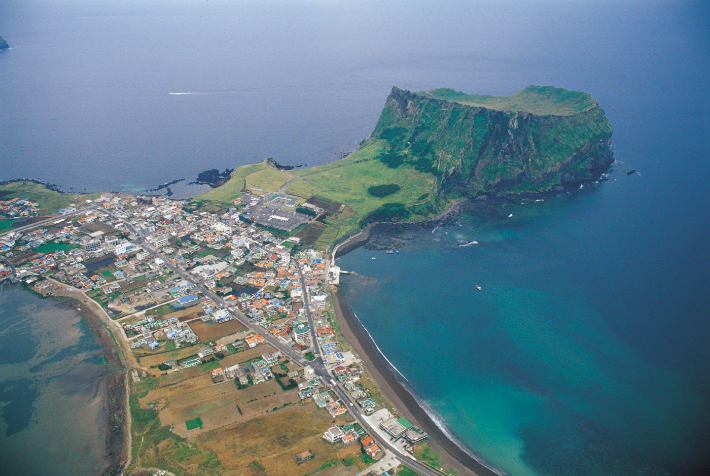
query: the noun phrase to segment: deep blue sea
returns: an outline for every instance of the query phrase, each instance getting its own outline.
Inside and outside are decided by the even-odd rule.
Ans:
[[[353,149],[371,133],[391,86],[414,90],[448,87],[469,93],[511,94],[533,83],[591,92],[605,111],[614,129],[615,166],[609,181],[541,202],[529,201],[462,215],[458,227],[406,232],[399,256],[358,249],[339,260],[343,267],[366,277],[345,282],[347,299],[388,358],[465,446],[494,466],[513,475],[704,474],[710,466],[710,246],[710,8],[705,1],[268,1],[182,0],[174,1],[6,0],[0,3],[0,33],[13,48],[0,54],[0,180],[27,177],[58,183],[65,189],[140,191],[177,178],[194,179],[201,170],[229,168],[271,157],[285,164],[323,164]],[[477,240],[479,244],[458,248],[459,241]]]

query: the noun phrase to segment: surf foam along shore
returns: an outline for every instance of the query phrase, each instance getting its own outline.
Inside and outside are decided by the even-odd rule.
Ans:
[[[416,402],[427,414],[432,421],[446,436],[450,440],[455,444],[463,451],[480,464],[499,475],[504,476],[506,473],[497,470],[487,463],[466,446],[460,438],[458,438],[446,424],[442,416],[437,413],[424,399],[420,397],[409,383],[408,379],[402,373],[387,357],[377,344],[369,331],[359,318],[356,313],[351,311],[352,316],[362,328],[366,334],[367,338],[377,351],[379,357],[384,360],[389,367],[390,372],[396,373],[395,378],[399,375],[404,380],[399,380],[399,384],[409,393]]]
[[[336,316],[344,339],[356,349],[366,363],[370,372],[383,395],[395,405],[395,407],[429,434],[431,447],[444,459],[446,466],[452,466],[460,474],[484,476],[501,476],[505,474],[492,468],[469,450],[447,429],[440,416],[429,407],[418,400],[396,375],[393,369],[376,345],[360,322],[354,315],[343,295],[333,290],[333,303]]]

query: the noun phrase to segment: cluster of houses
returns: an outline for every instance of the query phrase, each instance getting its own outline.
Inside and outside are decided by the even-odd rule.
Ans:
[[[38,215],[40,208],[39,203],[33,202],[26,198],[22,199],[18,198],[14,198],[7,200],[0,200],[0,216],[5,218],[26,217]]]
[[[0,252],[10,250],[15,245],[18,234],[13,232],[10,232],[0,236]]]
[[[365,433],[360,426],[356,425],[344,425],[331,427],[322,436],[325,440],[332,444],[339,441],[345,445],[349,445],[359,440],[366,454],[375,460],[379,460],[385,454],[375,442],[373,438]]]
[[[152,350],[158,349],[162,341],[171,340],[175,342],[175,347],[178,348],[185,344],[191,344],[198,341],[197,336],[186,323],[180,321],[176,318],[171,318],[167,320],[160,320],[150,316],[138,321],[123,325],[126,335],[138,335],[138,338],[131,340],[129,346],[133,349],[146,345]]]
[[[211,370],[211,375],[214,382],[217,383],[227,380],[235,380],[239,382],[239,385],[245,386],[250,383],[255,385],[275,378],[270,368],[275,365],[282,354],[277,351],[275,352],[262,354],[261,358],[247,363],[239,364],[235,364],[228,367],[219,367]],[[221,346],[224,348],[215,348],[215,352],[225,351],[227,346]]]
[[[242,220],[235,208],[220,216],[207,213],[192,213],[183,209],[183,203],[160,198],[136,197],[117,194],[104,194],[91,204],[91,208],[57,220],[49,225],[25,234],[4,235],[7,257],[15,264],[18,278],[50,275],[61,282],[86,291],[98,290],[109,299],[126,299],[129,292],[136,289],[138,280],[149,290],[162,289],[173,274],[165,265],[166,260],[192,274],[194,280],[217,292],[234,305],[229,308],[206,313],[205,318],[220,322],[228,321],[237,309],[294,348],[305,350],[312,345],[303,304],[304,282],[309,292],[312,307],[316,313],[325,311],[327,296],[323,293],[327,267],[321,253],[310,251],[297,256],[303,275],[304,281],[291,257],[290,248],[272,234]],[[178,299],[178,304],[184,306],[200,298],[194,291],[196,283],[184,282],[170,290],[170,297]],[[156,257],[135,242],[135,229],[153,246],[159,249],[160,256]],[[56,250],[42,253],[34,250],[46,243],[56,244]],[[318,331],[334,337],[334,332],[326,326]],[[149,337],[134,341],[147,345],[154,345]]]
[[[121,222],[112,222],[105,212],[90,210],[80,219],[72,221],[62,217],[46,226],[24,234],[3,237],[6,258],[15,265],[18,279],[30,276],[43,276],[52,275],[53,278],[82,290],[100,289],[107,294],[120,291],[122,283],[131,284],[139,275],[151,280],[168,272],[161,267],[148,259],[149,255],[116,232],[107,234],[103,231],[94,231],[86,226],[97,221],[105,224],[107,231]],[[41,252],[36,249],[45,244],[51,244],[52,251]],[[100,273],[110,268],[110,273]]]

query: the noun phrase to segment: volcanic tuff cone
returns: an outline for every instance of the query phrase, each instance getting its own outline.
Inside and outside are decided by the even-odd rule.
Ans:
[[[603,111],[590,94],[553,87],[530,86],[514,95],[505,97],[470,95],[448,89],[439,89],[426,92],[411,92],[393,87],[370,140],[383,139],[388,141],[393,159],[438,176],[438,192],[457,191],[469,197],[485,194],[542,192],[557,190],[569,185],[595,179],[612,164],[612,128]]]

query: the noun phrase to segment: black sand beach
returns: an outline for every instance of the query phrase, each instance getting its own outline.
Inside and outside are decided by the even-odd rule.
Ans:
[[[414,398],[397,380],[387,366],[378,350],[374,346],[357,320],[353,315],[344,297],[335,290],[332,295],[337,320],[343,337],[347,343],[351,345],[364,361],[367,368],[384,396],[410,421],[424,430],[429,434],[429,445],[443,458],[443,467],[455,469],[459,475],[497,476],[497,474],[474,459],[451,440],[436,424],[429,415],[417,402]]]

